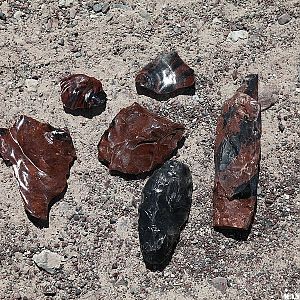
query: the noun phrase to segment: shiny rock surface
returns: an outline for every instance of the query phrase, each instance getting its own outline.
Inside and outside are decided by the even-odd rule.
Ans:
[[[162,100],[182,94],[194,94],[195,79],[194,72],[179,56],[177,52],[174,51],[169,53],[164,53],[160,55],[153,61],[144,67],[138,74],[135,79],[137,91],[139,94],[143,94],[149,96],[158,100]]]
[[[36,120],[26,116],[21,116],[14,125],[9,129],[0,129],[0,155],[6,161],[11,163],[19,185],[19,189],[23,200],[26,211],[35,218],[47,221],[48,217],[49,203],[56,197],[63,193],[66,187],[70,166],[76,158],[76,154],[70,134],[66,129],[57,129],[46,123],[42,123]]]
[[[146,183],[142,193],[142,200],[139,209],[139,218],[138,225],[140,244],[142,255],[147,267],[151,269],[162,269],[170,261],[173,251],[179,239],[181,229],[188,219],[191,207],[193,187],[192,178],[189,168],[184,163],[172,160],[165,163],[160,169],[156,170]]]
[[[253,220],[256,206],[257,196],[257,188],[259,176],[260,150],[261,124],[260,105],[258,101],[258,79],[257,75],[249,75],[242,86],[231,99],[227,100],[224,104],[221,115],[218,119],[216,132],[215,149],[215,181],[213,199],[213,225],[218,228],[225,229],[235,229],[248,230]]]
[[[105,107],[106,103],[106,95],[103,90],[101,82],[97,79],[83,74],[74,74],[62,79],[60,83],[61,87],[61,99],[65,108],[72,110],[81,109],[89,109],[95,107]]]
[[[98,159],[108,165],[110,171],[116,171],[127,174],[132,174],[136,175],[148,172],[152,170],[156,167],[164,163],[172,154],[178,146],[178,142],[183,138],[184,126],[157,115],[151,112],[137,103],[135,103],[130,106],[121,110],[112,121],[109,127],[102,136],[98,145]]]

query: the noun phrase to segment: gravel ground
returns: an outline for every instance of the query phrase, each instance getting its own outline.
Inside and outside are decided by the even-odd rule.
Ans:
[[[66,127],[71,131],[78,158],[71,170],[66,196],[51,207],[49,228],[39,229],[30,222],[25,213],[12,168],[1,162],[0,175],[1,189],[0,206],[0,299],[242,299],[295,299],[300,293],[299,171],[300,155],[299,131],[300,125],[300,2],[295,0],[257,0],[161,1],[132,0],[103,3],[71,0],[21,1],[0,1],[0,127],[9,127],[21,113],[58,127]],[[178,152],[178,159],[190,166],[194,183],[193,203],[190,217],[170,263],[163,272],[151,272],[145,268],[140,252],[137,228],[137,210],[145,180],[131,180],[109,175],[107,168],[97,161],[97,144],[102,134],[116,113],[135,101],[174,121],[181,122],[187,127],[185,144]],[[262,141],[262,156],[257,214],[249,238],[243,241],[228,238],[212,229],[213,148],[216,120],[225,99],[231,97],[245,75],[252,72],[258,73],[260,78],[259,95],[262,101],[274,105],[262,113],[263,132]],[[137,95],[134,84],[135,74],[160,52],[176,49],[184,61],[195,70],[197,77],[197,89],[195,96],[179,96],[164,102]],[[65,114],[60,101],[59,81],[65,75],[79,72],[101,79],[108,98],[107,108],[102,114],[91,119]],[[37,267],[32,258],[46,248],[62,257],[62,268],[50,275]],[[240,39],[233,41],[231,31],[244,30]]]

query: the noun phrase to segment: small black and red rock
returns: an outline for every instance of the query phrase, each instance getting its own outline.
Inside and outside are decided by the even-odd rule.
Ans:
[[[94,109],[99,109],[104,110],[106,105],[106,94],[103,89],[102,84],[99,79],[82,74],[73,74],[61,80],[60,84],[61,88],[61,99],[63,103],[65,110],[70,113],[76,111],[80,114],[80,113],[85,113]]]
[[[165,100],[176,96],[180,94],[195,94],[195,77],[194,72],[179,56],[177,52],[173,51],[172,52],[160,54],[157,58],[145,66],[137,75],[135,81],[138,94],[142,94],[158,100]]]

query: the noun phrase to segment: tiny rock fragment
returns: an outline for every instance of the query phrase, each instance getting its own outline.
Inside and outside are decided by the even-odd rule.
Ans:
[[[270,108],[275,105],[278,101],[278,99],[277,92],[272,90],[265,89],[260,95],[259,100],[261,108],[261,112],[268,110]]]
[[[153,270],[162,270],[170,260],[175,247],[179,239],[181,230],[184,225],[187,221],[189,216],[192,200],[192,194],[193,188],[192,177],[189,168],[185,164],[172,160],[167,162],[159,169],[154,172],[147,182],[142,192],[142,198],[139,210],[138,230],[141,250],[146,267]]]
[[[223,293],[225,293],[228,287],[228,282],[226,278],[222,277],[218,277],[211,279],[211,282],[212,286],[213,286],[217,289]]]
[[[97,13],[101,12],[103,5],[102,3],[97,3],[92,6],[94,7],[92,7],[94,12]]]
[[[75,8],[73,7],[71,7],[70,10],[69,15],[70,13],[70,18],[73,19],[76,17],[77,12]]]
[[[144,67],[137,75],[135,81],[138,94],[142,94],[158,100],[165,100],[169,98],[174,97],[180,94],[185,94],[194,95],[195,91],[195,78],[194,71],[186,64],[183,61],[179,56],[177,52],[174,51],[169,53],[164,53],[160,55],[153,61]]]
[[[106,95],[103,90],[101,82],[97,79],[83,74],[75,74],[67,77],[61,80],[60,84],[61,88],[61,99],[65,108],[72,110],[89,109],[99,107],[104,109],[106,104]]]
[[[279,123],[278,127],[281,133],[283,133],[285,129],[285,126],[281,123],[283,122],[279,122]]]
[[[28,92],[36,92],[38,87],[38,80],[34,79],[26,79],[25,81],[25,85],[27,89]]]
[[[0,20],[5,21],[6,21],[6,15],[4,13],[0,11]]]
[[[55,198],[63,193],[66,187],[70,167],[76,158],[76,154],[71,137],[67,129],[57,129],[46,123],[42,123],[27,116],[21,116],[14,125],[9,129],[0,129],[0,154],[3,159],[13,165],[14,172],[18,182],[21,195],[23,199],[25,209],[32,217],[42,220],[48,220],[49,203]]]
[[[48,250],[43,250],[41,253],[33,255],[33,260],[38,267],[42,269],[51,274],[54,274],[57,270],[61,268],[63,259],[63,257],[56,253],[52,252]]]
[[[71,7],[73,4],[74,0],[60,0],[58,1],[58,5],[60,8]]]
[[[235,229],[248,230],[253,220],[255,211],[257,196],[257,189],[259,174],[260,152],[261,123],[260,106],[258,99],[258,75],[249,75],[233,97],[224,103],[221,115],[218,119],[216,132],[215,149],[215,181],[213,199],[213,223],[214,227],[224,229]]]
[[[236,42],[240,40],[240,39],[243,40],[248,38],[249,34],[246,30],[237,30],[235,31],[231,31],[228,36],[228,39],[232,41],[232,42]]]
[[[63,38],[60,38],[57,43],[59,44],[57,45],[64,46],[65,43]]]
[[[101,10],[103,14],[107,14],[110,9],[110,3],[105,3],[102,7],[102,9]]]
[[[55,287],[53,286],[49,286],[51,285],[44,287],[43,292],[45,296],[55,296],[57,292]]]
[[[112,4],[110,5],[112,9],[113,8],[125,10],[132,10],[132,7],[130,5],[119,3],[115,3],[117,4]]]
[[[108,165],[110,171],[117,171],[126,174],[132,174],[136,175],[148,172],[152,170],[156,167],[164,163],[172,155],[183,135],[184,130],[184,126],[157,115],[149,111],[137,103],[135,103],[130,106],[121,110],[112,121],[109,127],[102,136],[98,145],[98,156],[100,161]]]
[[[282,14],[280,17],[279,15],[278,22],[280,25],[284,25],[288,23],[289,23],[292,18],[288,13],[286,13]]]
[[[26,14],[21,11],[16,11],[14,14],[14,18],[17,20],[21,20],[21,18],[25,16],[25,15]]]

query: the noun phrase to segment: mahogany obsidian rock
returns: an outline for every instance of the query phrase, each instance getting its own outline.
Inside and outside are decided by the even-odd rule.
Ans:
[[[193,189],[192,178],[189,168],[184,164],[177,161],[172,160],[165,163],[160,169],[156,170],[146,183],[142,193],[142,200],[139,209],[139,218],[138,225],[140,244],[142,255],[147,267],[153,270],[162,270],[169,262],[179,238],[181,230],[188,219],[192,201],[192,193]]]
[[[106,104],[106,95],[103,90],[101,82],[95,78],[82,74],[75,74],[67,77],[61,80],[61,99],[63,103],[65,108],[69,110],[83,110],[99,107],[104,109]]]
[[[144,67],[138,74],[135,80],[138,94],[142,94],[158,100],[163,100],[182,94],[195,94],[195,80],[194,71],[186,64],[183,61],[175,51],[168,53],[164,53],[158,56],[155,60]]]
[[[178,143],[182,138],[184,130],[184,126],[157,115],[144,108],[137,103],[135,103],[130,106],[121,110],[112,121],[108,129],[104,132],[98,145],[98,154],[99,160],[103,162],[109,166],[110,171],[115,171],[127,174],[137,175],[151,171],[156,167],[164,163],[172,154],[177,147]]]
[[[260,105],[258,101],[258,75],[249,75],[242,86],[231,99],[227,100],[224,105],[220,116],[217,123],[215,147],[215,182],[213,200],[213,224],[216,228],[223,229],[233,229],[248,230],[253,220],[256,207],[258,178],[259,178],[260,149],[261,127],[261,122]]]
[[[30,215],[37,219],[46,221],[48,218],[48,206],[51,201],[65,190],[70,167],[73,162],[76,158],[76,154],[70,134],[66,129],[57,129],[47,124],[38,121],[26,116],[21,116],[17,121],[14,126],[9,129],[0,129],[0,155],[6,161],[10,162],[13,166],[14,171],[24,203],[25,208]]]

